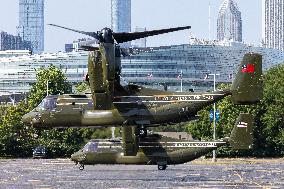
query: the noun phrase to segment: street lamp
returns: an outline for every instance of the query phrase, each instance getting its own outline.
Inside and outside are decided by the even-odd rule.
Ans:
[[[49,95],[49,81],[47,79],[46,83],[46,87],[47,93],[46,91],[48,97]]]
[[[213,107],[213,139],[215,142],[216,138],[216,105],[214,102]],[[213,83],[214,87],[214,93],[216,90],[216,76],[220,76],[220,74],[219,74],[213,73],[215,74],[208,74],[208,76],[213,76],[214,78],[214,85]],[[212,161],[215,162],[216,162],[216,150],[213,150],[213,154]]]
[[[178,78],[180,79],[180,92],[183,92],[183,71],[181,70],[179,76],[178,74]]]

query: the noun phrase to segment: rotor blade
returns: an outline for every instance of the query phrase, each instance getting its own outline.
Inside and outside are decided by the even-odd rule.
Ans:
[[[171,32],[182,30],[189,29],[192,27],[190,26],[186,26],[184,27],[180,27],[165,29],[149,31],[142,32],[126,33],[113,33],[113,35],[117,43],[121,43],[130,41],[147,37],[151,36],[158,35]]]
[[[96,39],[99,40],[99,35],[95,32],[87,32],[73,29],[57,25],[53,24],[48,24],[48,25],[64,29],[69,30],[74,32],[79,33],[86,35],[87,35]]]

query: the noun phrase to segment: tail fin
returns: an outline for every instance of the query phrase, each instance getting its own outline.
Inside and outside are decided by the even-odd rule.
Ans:
[[[229,139],[229,142],[233,150],[234,149],[250,149],[252,148],[253,138],[252,134],[253,120],[254,119],[252,115],[250,114],[245,113],[241,113],[238,118],[234,127],[231,133],[231,135]]]
[[[249,53],[244,56],[240,66],[237,74],[231,88],[232,94],[232,100],[234,104],[246,105],[247,104],[253,104],[258,103],[261,99],[263,95],[262,74],[262,55],[254,53]]]

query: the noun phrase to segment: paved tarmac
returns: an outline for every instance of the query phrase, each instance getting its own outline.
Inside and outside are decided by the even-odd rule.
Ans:
[[[200,159],[183,165],[170,166],[164,171],[158,171],[156,166],[151,166],[115,165],[107,165],[85,166],[85,170],[81,171],[69,159],[0,159],[0,189],[28,189],[32,188],[43,189],[68,189],[87,188],[92,189],[97,188],[101,189],[106,188],[191,188],[284,188],[284,159],[218,159],[218,163],[212,163],[211,160],[204,160]]]

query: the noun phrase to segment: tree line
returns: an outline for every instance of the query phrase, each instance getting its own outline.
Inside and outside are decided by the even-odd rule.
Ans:
[[[49,94],[62,94],[71,93],[71,86],[63,72],[54,66],[38,70],[36,77],[37,81],[32,87],[27,98],[27,104],[23,101],[14,106],[10,105],[0,105],[0,157],[28,157],[32,155],[32,149],[39,145],[46,146],[49,157],[67,157],[82,147],[90,138],[108,138],[112,135],[110,129],[78,129],[74,128],[64,129],[37,130],[30,126],[24,125],[21,121],[22,116],[37,106],[47,94],[47,81],[48,83]],[[259,104],[251,106],[241,106],[233,105],[229,96],[215,105],[221,113],[220,119],[217,123],[217,137],[222,138],[230,135],[236,119],[241,112],[254,114],[255,119],[254,134],[254,144],[252,150],[244,152],[236,152],[232,151],[228,148],[221,148],[218,155],[227,156],[235,156],[246,155],[258,157],[277,156],[284,156],[284,85],[281,84],[284,82],[284,65],[279,65],[268,70],[264,75],[264,96]],[[190,122],[173,126],[155,128],[156,131],[185,131],[191,133],[195,138],[203,140],[212,139],[213,133],[213,128],[209,118],[209,111],[213,108],[209,106],[198,113],[199,117],[199,121]],[[84,82],[77,87],[78,91],[83,91],[87,87]],[[218,88],[224,88],[229,87],[229,85],[222,84]],[[121,133],[117,132],[118,136]]]

